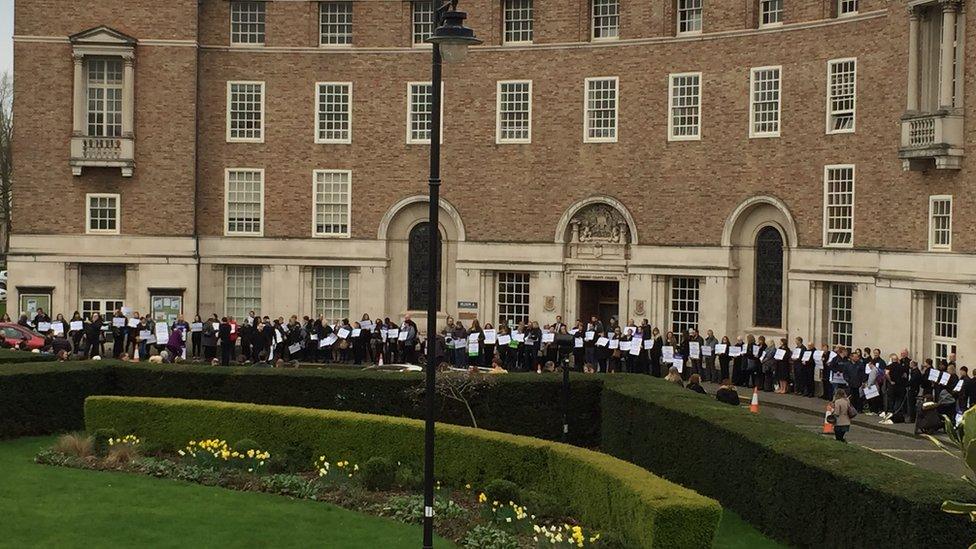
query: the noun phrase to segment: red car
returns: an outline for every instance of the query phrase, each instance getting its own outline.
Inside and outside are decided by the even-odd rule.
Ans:
[[[16,347],[26,338],[27,340],[27,345],[30,350],[43,348],[45,342],[44,337],[30,329],[15,323],[0,323],[0,333],[7,346]]]

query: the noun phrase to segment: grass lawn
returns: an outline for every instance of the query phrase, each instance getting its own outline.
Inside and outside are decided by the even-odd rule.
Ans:
[[[2,520],[0,547],[217,547],[246,547],[415,548],[421,545],[421,528],[353,512],[325,503],[294,500],[277,495],[243,492],[134,475],[88,471],[37,465],[31,460],[40,449],[53,443],[53,436],[0,442],[0,516]],[[438,547],[452,547],[452,543],[439,539]]]
[[[729,509],[724,509],[722,518],[712,549],[785,549],[785,546],[765,536]]]

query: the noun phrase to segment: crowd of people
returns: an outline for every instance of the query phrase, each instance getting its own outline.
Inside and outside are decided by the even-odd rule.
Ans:
[[[434,340],[436,364],[446,363],[455,368],[481,367],[509,371],[545,371],[564,366],[588,373],[626,372],[678,379],[697,391],[703,382],[713,382],[733,391],[735,386],[833,401],[835,393],[842,389],[854,409],[879,416],[882,423],[914,422],[922,403],[952,418],[976,403],[976,383],[965,366],[957,367],[954,354],[941,361],[913,358],[907,349],[885,356],[879,348],[851,349],[806,341],[802,338],[769,340],[761,336],[716,337],[711,329],[702,334],[695,329],[662,332],[647,321],[620,324],[615,318],[605,322],[595,316],[569,325],[558,315],[553,323],[542,325],[536,321],[491,324],[448,318]],[[106,356],[128,360],[200,360],[220,365],[241,364],[273,365],[288,362],[373,364],[378,362],[416,364],[426,355],[426,341],[408,314],[400,321],[363,315],[358,321],[293,316],[272,318],[251,312],[244,318],[213,315],[188,321],[181,315],[170,325],[134,311],[118,310],[104,319],[97,312],[84,319],[77,311],[69,321],[59,314],[53,319],[39,309],[32,319],[24,314],[18,322],[45,335],[45,349],[64,358]],[[726,393],[719,399],[732,400]]]

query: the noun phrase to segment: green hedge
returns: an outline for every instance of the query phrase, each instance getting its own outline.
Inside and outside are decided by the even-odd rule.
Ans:
[[[39,363],[50,362],[56,358],[50,354],[37,353],[7,349],[0,349],[0,365],[7,364]]]
[[[5,365],[0,369],[0,438],[8,438],[62,432],[83,428],[83,406],[85,397],[95,394],[113,394],[108,365],[96,363],[60,363]]]
[[[976,527],[966,519],[940,512],[943,499],[976,500],[976,493],[963,481],[896,461],[867,450],[799,429],[776,419],[748,413],[660,380],[616,375],[605,381],[602,399],[602,451],[641,466],[672,481],[719,500],[768,535],[798,547],[966,547],[976,539]]]
[[[568,505],[572,513],[588,526],[611,531],[620,536],[627,547],[656,548],[710,547],[722,510],[716,502],[653,475],[634,465],[599,453],[559,443],[464,427],[444,425],[438,427],[435,461],[439,480],[458,485],[469,482],[481,485],[494,478],[506,478],[523,487],[543,492]],[[346,459],[361,463],[374,456],[419,463],[423,453],[423,421],[346,412],[220,402],[132,397],[90,397],[85,404],[85,422],[89,431],[110,427],[121,433],[136,433],[144,440],[173,450],[185,446],[188,441],[214,437],[230,440],[251,438],[273,455],[301,445],[308,445],[307,461],[311,467],[313,456],[324,454],[331,460]]]
[[[105,361],[78,363],[55,363],[31,366],[34,372],[60,371],[66,368],[89,368],[108,367],[105,383],[91,386],[91,392],[72,392],[52,401],[51,415],[62,416],[74,411],[73,421],[50,424],[53,432],[69,429],[81,423],[81,408],[84,397],[101,394],[182,398],[296,406],[420,418],[423,412],[419,401],[412,396],[412,390],[422,385],[422,375],[385,372],[370,372],[329,369],[279,369],[248,367],[214,367],[207,365],[161,365]],[[562,434],[561,379],[558,375],[511,374],[497,377],[498,383],[494,388],[472,401],[472,406],[481,428],[553,440],[559,440]],[[578,377],[571,382],[569,442],[583,446],[599,446],[599,407],[601,381],[595,377]],[[438,421],[470,426],[467,412],[460,403],[442,400],[438,405]],[[0,438],[24,435],[25,430],[0,427]],[[0,368],[0,396],[5,382],[13,367]],[[0,397],[0,417],[4,416],[7,403]],[[57,409],[57,402],[65,402],[68,410]],[[36,407],[37,412],[42,415],[44,408]]]

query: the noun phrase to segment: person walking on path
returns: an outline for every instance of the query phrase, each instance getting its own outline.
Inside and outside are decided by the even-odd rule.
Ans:
[[[835,390],[833,405],[833,417],[835,418],[834,431],[836,440],[846,443],[845,437],[851,426],[851,420],[856,416],[857,412],[851,404],[847,396],[845,389],[839,388]]]

